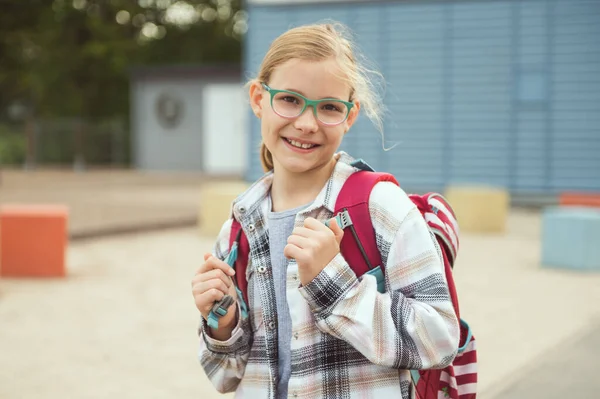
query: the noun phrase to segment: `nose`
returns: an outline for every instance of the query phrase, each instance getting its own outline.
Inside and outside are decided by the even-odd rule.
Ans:
[[[318,130],[318,121],[316,120],[312,106],[310,106],[305,109],[303,113],[295,119],[294,123],[294,127],[302,132],[307,133],[314,132]]]

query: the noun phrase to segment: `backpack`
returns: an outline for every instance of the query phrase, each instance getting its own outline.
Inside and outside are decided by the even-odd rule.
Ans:
[[[457,219],[452,209],[442,195],[435,193],[430,193],[423,195],[410,194],[409,197],[417,207],[433,233],[440,247],[447,281],[452,302],[457,316],[460,321],[460,337],[458,354],[450,365],[442,369],[411,370],[416,399],[436,399],[440,398],[461,399],[475,399],[477,380],[477,354],[474,337],[468,324],[460,318],[458,299],[452,272],[459,245]],[[368,207],[369,198],[374,185],[381,181],[389,181],[398,184],[393,175],[385,173],[377,173],[361,160],[357,160],[352,164],[362,170],[354,173],[347,179],[336,201],[335,212],[338,224],[345,232],[340,245],[341,252],[359,278],[366,273],[376,276],[378,292],[385,292],[384,272]],[[242,314],[247,316],[248,308],[246,270],[249,252],[249,245],[240,224],[234,218],[230,235],[230,252],[227,262],[237,270],[235,276]],[[352,234],[346,233],[349,228]]]

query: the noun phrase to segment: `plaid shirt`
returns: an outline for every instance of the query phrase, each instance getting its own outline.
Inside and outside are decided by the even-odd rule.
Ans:
[[[458,351],[459,325],[450,299],[439,248],[420,213],[405,193],[394,183],[380,182],[373,189],[368,203],[382,261],[385,265],[386,293],[382,294],[377,291],[375,279],[371,276],[357,277],[342,255],[338,254],[307,286],[300,286],[297,265],[293,259],[288,264],[286,293],[292,319],[291,374],[289,382],[289,398],[412,398],[411,369],[440,368],[450,364]],[[241,223],[250,245],[250,258],[246,273],[248,282],[249,318],[240,318],[229,341],[218,341],[211,337],[205,321],[201,322],[199,360],[208,377],[219,392],[236,392],[236,397],[261,398],[275,398],[278,372],[276,307],[268,241],[267,198],[273,175],[269,172],[235,200],[232,206],[232,215]],[[324,221],[332,217],[337,197],[346,179],[357,170],[349,164],[353,158],[342,152],[331,177],[313,203],[296,216],[295,225],[300,227],[308,216]],[[230,218],[223,226],[214,250],[214,255],[223,260],[229,253]]]

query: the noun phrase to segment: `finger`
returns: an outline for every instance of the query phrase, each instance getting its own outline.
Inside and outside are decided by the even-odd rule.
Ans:
[[[219,279],[215,279],[207,281],[197,283],[191,288],[194,295],[204,294],[203,293],[212,289],[217,289],[225,294],[229,294],[229,288]]]
[[[207,266],[206,263],[209,258],[213,256],[211,253],[206,253],[203,255],[204,263],[197,269],[196,274],[200,274],[210,270]]]
[[[213,255],[209,253],[205,253],[203,256],[204,261],[198,268],[196,272],[196,274],[202,274],[212,269],[207,265],[207,260]]]
[[[339,244],[340,244],[344,234],[344,230],[342,229],[338,226],[336,218],[332,218],[329,223],[329,227],[332,231],[339,246]]]
[[[302,249],[293,244],[287,244],[284,248],[284,256],[285,256],[289,259],[297,259],[302,256]]]
[[[287,243],[290,244],[294,245],[301,249],[302,249],[306,248],[310,246],[310,239],[308,238],[297,235],[292,235],[288,237]]]
[[[213,306],[215,301],[219,301],[226,295],[219,290],[215,289],[210,290],[196,296],[195,297],[195,302],[198,309],[202,312],[203,316],[207,317],[211,310]]]
[[[318,221],[317,219],[309,217],[310,218],[305,219],[304,223],[304,227],[310,229],[308,230],[317,231],[327,231],[328,227],[323,223]]]
[[[311,229],[304,227],[297,227],[293,229],[292,234],[293,235],[295,235],[308,238],[312,236],[313,235],[313,231]]]
[[[204,273],[210,270],[207,265],[205,260],[205,262],[200,265],[196,271],[196,275],[199,275]]]
[[[234,269],[231,267],[225,262],[211,255],[205,263],[207,267],[207,271],[213,269],[220,269],[226,274],[232,277],[235,273]]]
[[[238,296],[237,293],[236,286],[232,284],[229,288],[228,294],[235,300],[237,300]]]
[[[214,279],[219,279],[224,282],[227,287],[231,286],[232,282],[231,278],[223,273],[223,271],[219,269],[213,269],[213,270],[197,275],[191,280],[195,282],[199,282],[208,281]]]

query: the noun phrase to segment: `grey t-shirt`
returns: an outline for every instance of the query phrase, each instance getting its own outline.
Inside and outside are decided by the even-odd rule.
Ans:
[[[284,249],[287,244],[287,240],[294,228],[295,218],[297,213],[309,205],[309,204],[300,207],[280,212],[269,212],[268,217],[269,240],[271,260],[274,280],[278,327],[278,356],[279,378],[277,386],[277,398],[287,398],[288,394],[288,384],[291,372],[291,343],[292,331],[291,318],[286,295],[286,281],[288,260],[283,253]],[[269,196],[269,208],[272,209],[271,200]]]

